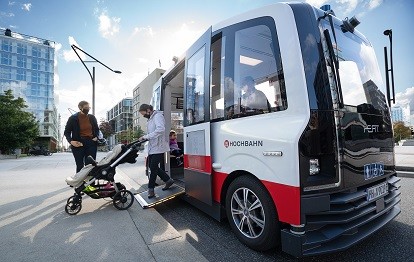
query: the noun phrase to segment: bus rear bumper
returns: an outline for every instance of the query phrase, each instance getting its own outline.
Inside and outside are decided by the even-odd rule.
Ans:
[[[330,195],[330,210],[311,214],[306,214],[305,232],[300,234],[289,229],[283,229],[281,232],[281,242],[283,251],[296,257],[310,256],[324,254],[344,250],[364,239],[381,228],[396,217],[401,211],[399,206],[400,198],[399,183],[400,179],[396,177],[391,177],[387,179],[390,189],[388,195],[376,201],[368,202],[363,198],[358,197],[366,188],[360,188],[355,192],[347,194],[343,193]]]

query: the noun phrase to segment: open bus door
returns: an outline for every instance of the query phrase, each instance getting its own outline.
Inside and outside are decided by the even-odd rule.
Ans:
[[[210,86],[210,51],[212,28],[210,27],[186,52],[184,78],[184,168],[185,190],[187,195],[204,203],[210,206],[212,205],[212,188],[210,142],[210,112],[209,108]]]

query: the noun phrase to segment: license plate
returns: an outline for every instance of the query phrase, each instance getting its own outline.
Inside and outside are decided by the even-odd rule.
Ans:
[[[366,189],[367,197],[367,201],[370,202],[379,198],[387,194],[388,192],[388,182],[385,182],[380,184]]]
[[[380,176],[384,175],[384,164],[382,163],[370,163],[372,164],[368,164],[364,165],[364,174],[365,180],[367,180]]]

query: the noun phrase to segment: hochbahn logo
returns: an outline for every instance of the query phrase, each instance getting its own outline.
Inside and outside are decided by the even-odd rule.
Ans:
[[[226,148],[231,147],[256,147],[263,146],[263,141],[255,140],[236,141],[235,141],[224,140],[224,145]]]

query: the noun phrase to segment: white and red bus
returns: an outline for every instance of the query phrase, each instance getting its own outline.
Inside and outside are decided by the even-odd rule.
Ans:
[[[359,23],[354,19],[340,20],[329,10],[324,11],[304,3],[279,3],[250,11],[210,27],[163,76],[154,88],[153,106],[165,114],[168,130],[175,129],[179,134],[179,141],[184,151],[184,166],[177,166],[166,156],[166,169],[185,190],[184,199],[219,220],[227,217],[234,232],[242,243],[256,250],[267,250],[281,244],[282,250],[296,257],[326,253],[346,249],[379,229],[399,214],[400,191],[395,169],[393,133],[386,93],[374,51],[370,43],[355,27]]]

